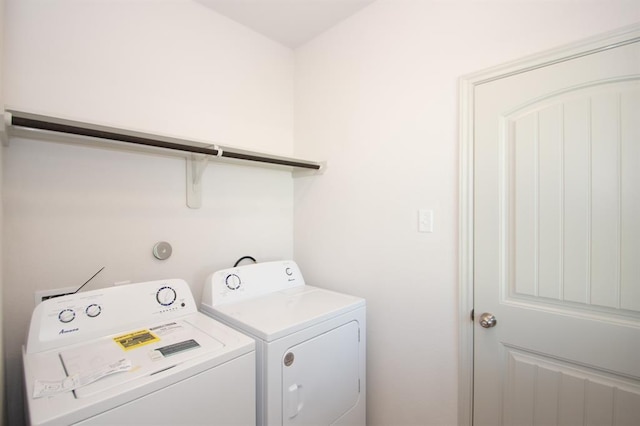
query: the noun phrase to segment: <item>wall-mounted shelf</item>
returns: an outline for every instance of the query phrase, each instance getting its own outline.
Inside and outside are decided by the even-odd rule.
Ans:
[[[76,121],[13,110],[5,110],[4,115],[5,134],[4,141],[8,144],[8,137],[22,129],[40,134],[75,135],[89,141],[97,139],[116,143],[122,147],[144,147],[178,153],[187,158],[187,205],[192,208],[199,208],[201,204],[201,177],[210,159],[237,161],[258,165],[267,165],[273,167],[283,167],[315,173],[321,173],[325,167],[324,163],[310,161],[243,150],[195,141],[186,140],[164,136]]]

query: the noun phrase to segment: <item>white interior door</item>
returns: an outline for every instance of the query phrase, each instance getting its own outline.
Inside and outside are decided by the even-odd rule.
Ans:
[[[626,43],[478,84],[474,92],[474,224],[474,368],[473,425],[640,425],[640,36],[639,30]],[[479,323],[482,313],[492,313],[497,321],[494,327],[485,328]]]

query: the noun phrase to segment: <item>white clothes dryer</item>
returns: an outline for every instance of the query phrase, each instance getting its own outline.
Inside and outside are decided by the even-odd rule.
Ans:
[[[203,424],[245,425],[255,424],[255,345],[252,339],[198,312],[189,286],[184,280],[172,279],[126,285],[73,294],[43,301],[34,310],[23,355],[27,413],[31,425],[140,425],[192,425]]]
[[[306,285],[298,267],[292,260],[254,264],[218,271],[208,277],[203,292],[201,311],[256,339],[257,381],[257,425],[366,425],[366,386],[365,299]]]

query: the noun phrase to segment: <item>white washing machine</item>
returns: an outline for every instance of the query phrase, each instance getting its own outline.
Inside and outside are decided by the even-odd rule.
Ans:
[[[184,280],[172,279],[119,286],[73,294],[44,301],[37,306],[33,313],[26,345],[23,349],[27,414],[31,425],[113,425],[117,424],[176,425],[219,424],[244,426],[255,423],[255,345],[252,339],[198,312],[189,287]]]
[[[306,285],[298,267],[293,261],[282,261],[253,264],[219,271],[208,277],[203,292],[202,311],[256,339],[257,371],[257,425],[366,425],[366,389],[365,299]]]

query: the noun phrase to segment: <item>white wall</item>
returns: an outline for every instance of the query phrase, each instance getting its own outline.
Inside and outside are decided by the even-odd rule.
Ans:
[[[363,296],[368,301],[368,425],[457,425],[457,276],[458,162],[457,81],[460,76],[556,46],[640,21],[640,8],[637,1],[602,0],[598,1],[471,1],[381,0],[296,51],[295,124],[296,155],[329,160],[324,176],[295,180],[294,254],[309,283]],[[417,210],[422,207],[435,210],[435,231],[431,234],[417,233]]]
[[[185,206],[185,160],[171,157],[15,138],[4,152],[4,315],[10,424],[20,424],[22,411],[20,347],[25,337],[36,290],[80,285],[102,266],[107,268],[86,287],[93,290],[124,280],[136,281],[172,277],[187,279],[198,301],[206,274],[231,265],[242,255],[252,255],[262,261],[292,257],[293,185],[289,172],[231,165],[209,165],[204,176],[203,209],[193,211]],[[293,150],[293,52],[211,11],[198,2],[180,0],[111,2],[91,2],[76,0],[6,0],[5,101],[9,107],[80,120],[290,155]],[[173,256],[164,262],[152,258],[152,245],[164,239],[173,245]]]

